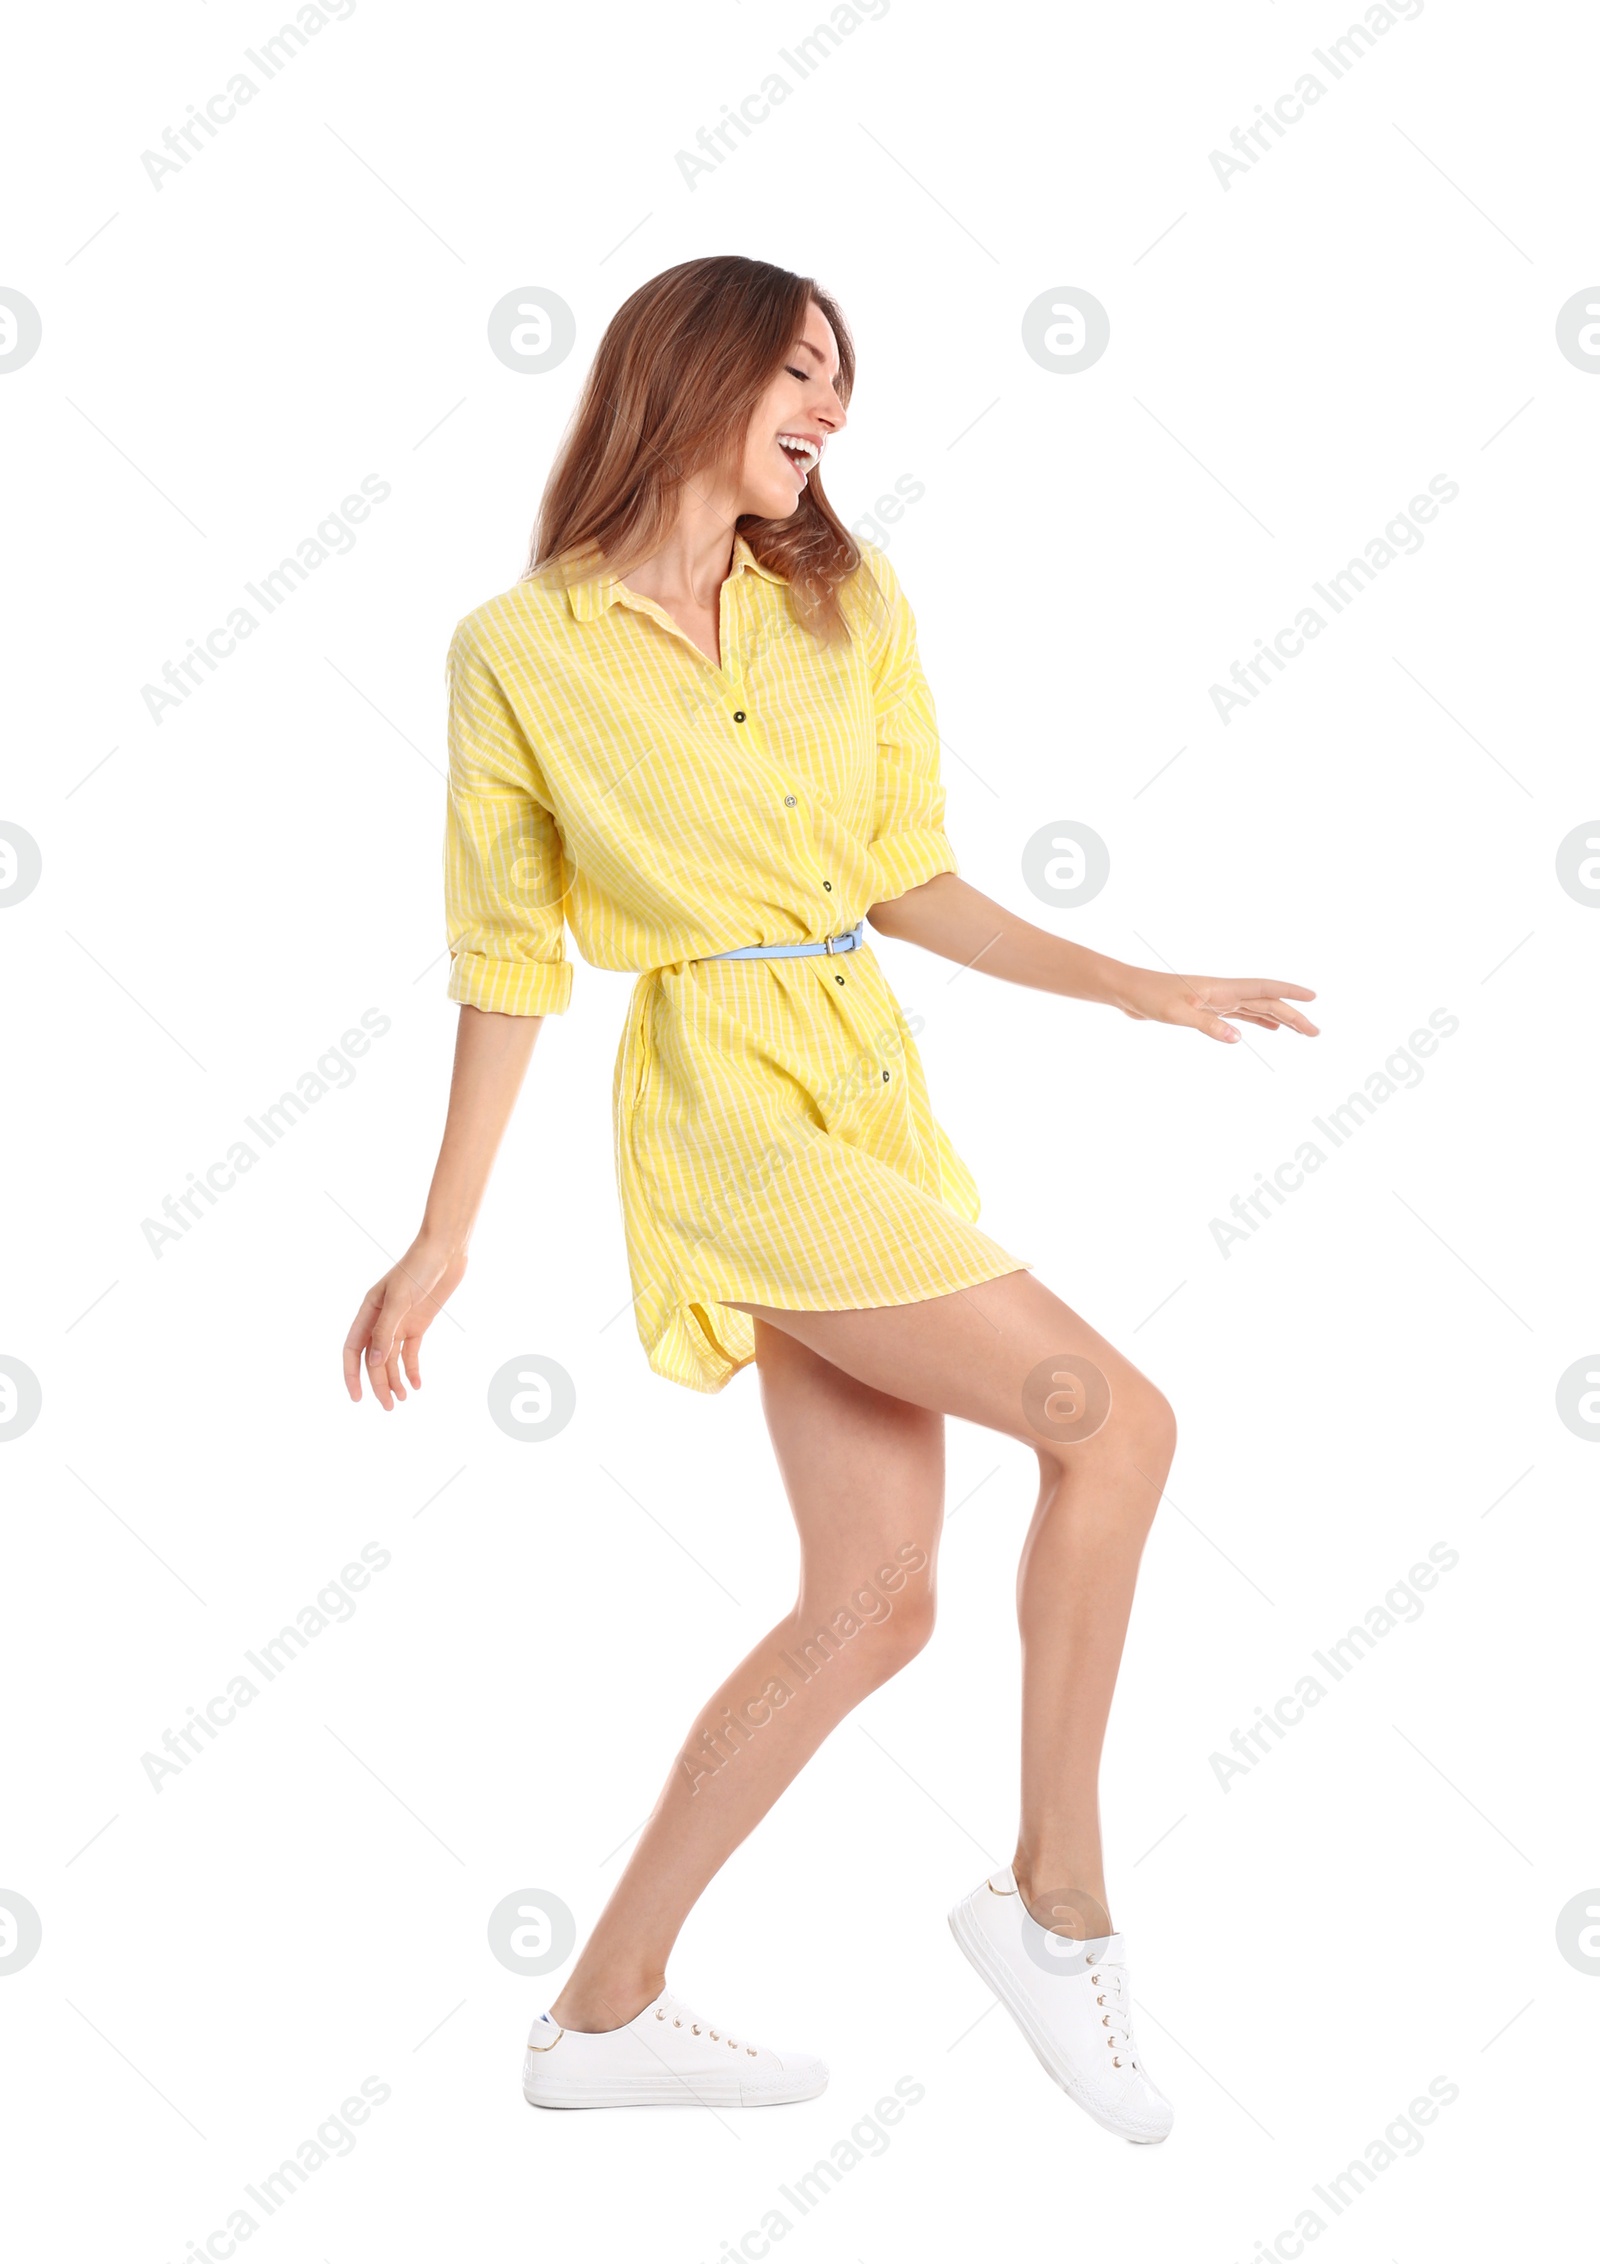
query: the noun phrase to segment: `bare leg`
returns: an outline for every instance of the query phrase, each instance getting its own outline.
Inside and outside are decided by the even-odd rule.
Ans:
[[[795,1608],[736,1667],[697,1716],[617,1887],[551,2011],[563,2027],[597,2032],[633,2019],[665,1986],[665,1962],[684,1920],[712,1877],[843,1717],[921,1648],[932,1628],[936,1553],[943,1512],[943,1425],[938,1415],[865,1386],[788,1336],[758,1325],[758,1365],[766,1418],[800,1535],[800,1586]]]
[[[1176,1442],[1173,1412],[1153,1385],[1086,1322],[1026,1271],[919,1304],[839,1313],[797,1313],[745,1306],[876,1391],[994,1428],[1034,1446],[1040,1464],[1041,1493],[1019,1566],[1018,1615],[1024,1651],[1020,1823],[1014,1867],[1020,1889],[1039,1922],[1082,1939],[1111,1930],[1098,1817],[1098,1765],[1143,1545],[1160,1499]],[[1091,1435],[1072,1442],[1050,1435],[1072,1411],[1070,1393],[1051,1402],[1051,1377],[1079,1370],[1087,1359],[1110,1384],[1110,1417]]]

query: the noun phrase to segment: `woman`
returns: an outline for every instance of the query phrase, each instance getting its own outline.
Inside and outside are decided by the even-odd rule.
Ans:
[[[910,610],[882,550],[853,542],[822,495],[817,465],[846,422],[855,355],[840,309],[815,283],[762,262],[723,256],[681,264],[635,291],[607,329],[547,489],[527,574],[460,622],[452,644],[446,906],[459,1027],[447,1124],[419,1235],[364,1301],[343,1351],[349,1394],[361,1398],[361,1362],[385,1411],[420,1384],[420,1342],[465,1269],[469,1233],[543,1017],[569,1004],[564,922],[591,964],[639,970],[614,1078],[615,1158],[641,1339],[653,1370],[712,1393],[752,1360],[802,1549],[796,1607],[734,1670],[694,1722],[625,1872],[560,1994],[532,2025],[523,2088],[535,2105],[764,2104],[813,2097],[827,2082],[822,2062],[729,2037],[666,1990],[665,1960],[705,1886],[839,1721],[922,1648],[932,1625],[946,1414],[992,1428],[1034,1449],[1042,1481],[1017,1587],[1024,1669],[1020,1829],[1014,1861],[951,1911],[952,1931],[1057,2082],[1101,2124],[1137,2142],[1164,2138],[1172,2120],[1134,2045],[1123,1942],[1108,1913],[1097,1812],[1098,1759],[1142,1549],[1174,1451],[1172,1411],[1132,1363],[976,1225],[977,1189],[934,1118],[912,1034],[880,972],[863,923],[994,978],[1237,1041],[1230,1020],[1315,1034],[1281,981],[1192,978],[1122,965],[1022,921],[960,880],[945,832],[937,733]]]

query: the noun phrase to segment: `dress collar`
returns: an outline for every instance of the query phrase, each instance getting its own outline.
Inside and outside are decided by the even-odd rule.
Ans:
[[[567,585],[568,601],[574,618],[585,621],[594,619],[618,602],[626,602],[629,594],[621,577],[602,568],[596,571],[591,564],[586,572],[584,559],[573,560]],[[728,576],[731,580],[747,567],[764,579],[782,585],[787,578],[759,560],[742,531],[735,535]]]

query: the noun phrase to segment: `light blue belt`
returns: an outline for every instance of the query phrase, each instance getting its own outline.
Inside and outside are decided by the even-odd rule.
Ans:
[[[821,941],[766,946],[754,945],[705,956],[717,960],[789,958],[814,955],[831,955],[848,954],[863,946],[865,921],[863,917],[853,929]]]

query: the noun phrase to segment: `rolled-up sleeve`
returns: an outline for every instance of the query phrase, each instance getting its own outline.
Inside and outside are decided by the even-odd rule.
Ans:
[[[919,660],[914,616],[891,566],[879,551],[870,562],[885,601],[885,616],[874,661],[874,703],[877,749],[873,827],[869,850],[874,876],[874,903],[897,897],[942,872],[956,872],[957,862],[945,829],[945,795],[940,776],[939,739],[932,696]]]
[[[573,970],[564,950],[564,907],[571,876],[539,763],[503,689],[464,624],[458,625],[449,649],[448,790],[444,858],[447,937],[451,958],[448,998],[493,1012],[539,1016],[567,1010]]]

